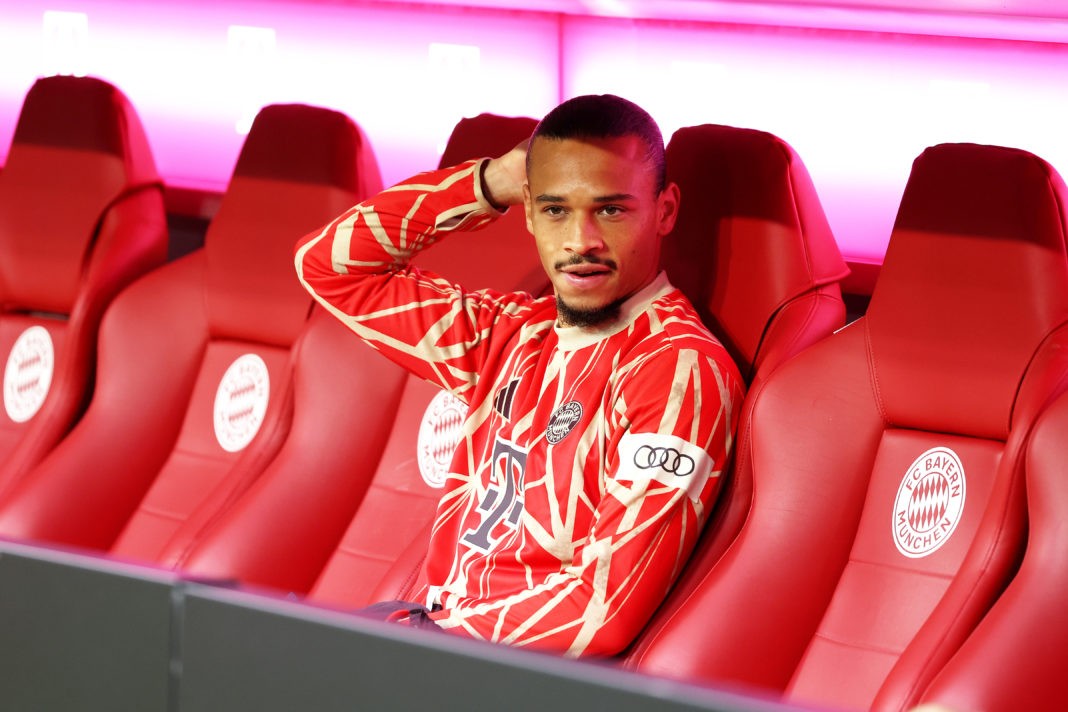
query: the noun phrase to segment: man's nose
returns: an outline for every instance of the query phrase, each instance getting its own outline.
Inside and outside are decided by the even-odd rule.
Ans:
[[[581,254],[587,254],[602,249],[604,245],[603,235],[595,216],[590,215],[576,218],[569,227],[563,247],[566,251]]]

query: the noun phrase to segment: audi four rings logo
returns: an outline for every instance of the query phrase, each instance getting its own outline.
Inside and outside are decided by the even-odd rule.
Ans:
[[[650,469],[659,468],[671,474],[679,476],[687,476],[693,473],[695,469],[695,462],[691,457],[673,448],[661,447],[653,447],[643,444],[634,454],[634,465],[640,469]]]

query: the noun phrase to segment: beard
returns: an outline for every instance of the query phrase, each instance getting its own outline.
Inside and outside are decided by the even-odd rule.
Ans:
[[[557,295],[556,302],[559,322],[561,326],[593,327],[617,320],[619,316],[621,306],[626,298],[619,299],[602,306],[591,308],[577,308],[569,305]]]
[[[603,306],[585,309],[573,307],[565,302],[557,295],[556,302],[558,317],[561,326],[592,327],[616,320],[619,316],[620,308],[626,298],[621,298]],[[610,259],[601,259],[594,255],[587,255],[571,254],[568,260],[558,262],[553,266],[558,270],[569,265],[579,265],[583,264],[604,265],[613,270],[617,269],[616,263]]]

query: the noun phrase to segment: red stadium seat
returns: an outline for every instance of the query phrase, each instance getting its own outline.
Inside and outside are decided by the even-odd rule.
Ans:
[[[70,429],[83,411],[93,386],[96,341],[101,315],[116,293],[138,276],[164,263],[167,251],[167,230],[161,184],[140,120],[127,98],[114,86],[98,79],[56,76],[37,80],[26,95],[6,164],[0,176],[0,354],[4,355],[4,407],[0,417],[0,500],[7,496]]]
[[[749,472],[753,488],[751,509],[739,535],[710,567],[692,569],[671,598],[670,609],[632,652],[628,665],[655,674],[780,690],[788,700],[847,708],[902,709],[912,704],[981,619],[1018,562],[1025,531],[1021,463],[1023,438],[1050,395],[1064,388],[1068,349],[1068,257],[1065,245],[1067,193],[1062,179],[1042,159],[1018,150],[962,144],[931,147],[917,159],[904,194],[881,275],[866,315],[786,362],[750,392],[741,429],[738,468]]]
[[[668,178],[678,184],[682,193],[679,218],[673,233],[665,240],[662,261],[672,280],[689,297],[708,326],[721,338],[752,388],[783,363],[845,324],[846,312],[839,284],[848,272],[811,179],[800,157],[786,142],[767,132],[717,125],[704,125],[677,129],[667,147]],[[706,530],[689,564],[690,577],[713,566],[739,531],[750,511],[752,496],[751,470],[744,467],[730,470]],[[649,624],[650,632],[670,619],[674,605],[670,600]],[[749,441],[739,437],[734,450],[735,461],[746,461]],[[686,590],[685,576],[677,588]]]
[[[683,195],[675,231],[665,240],[661,262],[672,280],[690,299],[710,329],[723,341],[748,383],[768,375],[784,361],[845,324],[845,308],[839,284],[848,273],[809,174],[797,153],[783,140],[766,132],[718,125],[702,125],[677,129],[669,141],[666,155],[668,179],[677,183]]]
[[[191,532],[196,538],[184,540],[169,562],[185,571],[202,578],[240,581],[246,585],[304,593],[311,587],[340,540],[364,496],[391,431],[401,392],[408,378],[404,371],[360,342],[346,327],[322,310],[316,309],[293,355],[293,422],[282,448],[254,484],[226,511]]]
[[[196,539],[197,533],[256,480],[285,437],[293,404],[291,352],[311,312],[311,301],[292,275],[293,240],[380,188],[377,164],[363,134],[349,118],[334,111],[299,105],[274,105],[260,111],[243,146],[230,183],[205,238],[205,247],[167,265],[126,289],[106,315],[101,330],[98,389],[81,423],[27,478],[0,509],[0,534],[107,550],[119,556],[172,565]]]
[[[226,577],[309,595],[312,600],[349,607],[370,602],[385,577],[420,568],[425,551],[425,531],[432,521],[443,482],[438,479],[456,444],[449,438],[465,409],[434,386],[409,375],[368,348],[341,326],[321,325],[319,331],[331,331],[331,354],[322,353],[316,358],[329,359],[335,369],[351,371],[346,382],[307,396],[308,405],[294,412],[294,436],[262,481],[188,557],[183,568],[201,576]],[[479,233],[454,235],[418,256],[416,263],[469,287],[541,291],[548,285],[532,245],[525,255],[515,241],[529,238],[521,210],[511,210],[500,220]],[[457,124],[439,165],[504,153],[533,131],[534,120],[483,115]],[[396,388],[370,406],[389,436],[383,448],[379,441],[382,431],[354,433],[348,413],[366,369],[372,369],[378,379]],[[308,472],[308,442],[332,443],[332,462],[315,466],[317,489],[325,499],[337,494],[327,512],[292,504],[311,500],[298,492]],[[274,551],[281,551],[285,564],[270,560]]]
[[[390,439],[365,499],[337,549],[308,595],[312,601],[343,606],[362,606],[378,600],[411,599],[420,587],[430,526],[467,407],[443,390],[409,375]],[[418,256],[415,263],[469,289],[519,290],[539,294],[548,290],[548,280],[538,258],[522,209],[512,208],[504,217],[478,233],[455,233]],[[508,118],[485,114],[458,123],[440,160],[439,167],[456,164],[473,157],[502,155],[533,132],[537,121],[527,118]],[[519,241],[527,241],[527,248],[516,248]]]
[[[1064,604],[1064,594],[1068,587],[1068,477],[1068,397],[1061,397],[1041,416],[1027,447],[1026,478],[1029,528],[1027,546],[1021,568],[991,611],[926,691],[923,700],[954,710],[1068,710],[1068,678],[1064,673],[1064,661],[1068,656],[1068,608]]]

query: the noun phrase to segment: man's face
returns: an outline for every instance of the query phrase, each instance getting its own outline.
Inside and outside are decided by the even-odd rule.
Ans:
[[[647,160],[645,144],[638,136],[601,139],[534,139],[530,148],[530,159],[524,195],[528,228],[533,233],[543,266],[553,285],[559,306],[560,325],[591,325],[613,319],[619,303],[651,282],[657,274],[661,238],[674,226],[679,196],[674,184],[657,195],[653,165]]]

